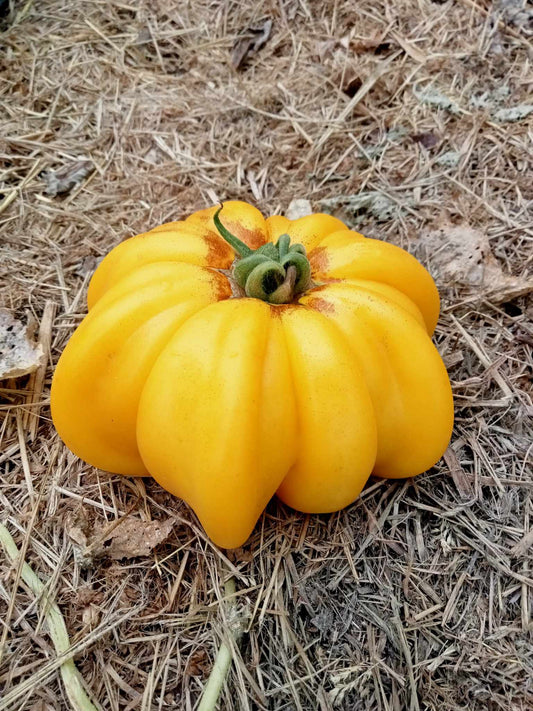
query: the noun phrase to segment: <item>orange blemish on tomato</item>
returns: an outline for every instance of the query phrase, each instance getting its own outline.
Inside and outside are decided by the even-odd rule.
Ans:
[[[208,247],[208,263],[213,267],[226,269],[229,268],[234,260],[235,255],[231,247],[218,235],[212,232],[207,232],[204,238]]]
[[[227,276],[213,269],[208,269],[213,277],[214,281],[213,285],[215,298],[219,301],[225,300],[231,298],[233,294],[231,283]]]
[[[306,305],[311,308],[322,313],[328,313],[330,314],[335,313],[335,308],[334,304],[330,302],[325,299],[318,297],[313,297],[307,300]]]
[[[312,272],[324,273],[327,269],[329,264],[328,250],[326,247],[322,247],[318,246],[309,253],[308,257]]]
[[[225,227],[233,234],[245,243],[249,247],[254,250],[266,243],[265,242],[265,234],[260,230],[254,230],[245,228],[238,222],[230,221],[225,222]]]

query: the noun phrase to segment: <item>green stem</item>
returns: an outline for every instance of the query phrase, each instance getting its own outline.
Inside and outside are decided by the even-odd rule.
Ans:
[[[214,664],[201,698],[197,711],[214,711],[218,702],[221,691],[232,660],[232,647],[223,641],[216,655]],[[233,607],[228,610],[227,616],[232,623],[232,634],[234,643],[237,643],[242,635],[243,630],[243,626],[238,620],[232,619]],[[236,591],[234,578],[230,578],[225,584],[225,594],[226,598],[234,595]],[[234,600],[230,604],[235,605]]]
[[[307,290],[311,283],[311,270],[309,262],[306,257],[300,252],[291,249],[283,258],[281,261],[282,267],[288,272],[291,267],[295,270],[296,279],[293,289],[293,293],[301,293]]]
[[[213,219],[216,228],[222,236],[239,255],[241,257],[245,257],[250,256],[254,251],[238,238],[231,233],[227,229],[220,221],[219,215],[223,208],[222,204],[214,214]]]
[[[311,284],[311,269],[304,246],[300,244],[291,245],[289,234],[282,234],[275,245],[269,241],[253,250],[232,234],[225,228],[220,219],[221,206],[216,211],[213,218],[215,226],[220,234],[241,258],[233,265],[233,278],[249,298],[257,298],[272,304],[282,304],[291,303],[297,295],[307,290]]]
[[[61,655],[70,649],[70,642],[64,619],[57,605],[48,598],[45,586],[32,570],[28,564],[24,563],[22,567],[21,576],[36,597],[40,598],[49,632],[57,654]],[[97,711],[84,690],[82,679],[71,657],[60,665],[60,672],[67,696],[74,711]],[[15,562],[20,553],[16,544],[6,527],[0,523],[0,542],[11,562]]]

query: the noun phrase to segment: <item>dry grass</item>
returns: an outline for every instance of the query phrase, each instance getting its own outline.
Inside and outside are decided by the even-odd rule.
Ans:
[[[369,236],[382,237],[417,251],[425,229],[444,224],[467,224],[485,233],[504,270],[519,277],[530,273],[532,224],[527,115],[511,123],[496,112],[528,103],[528,10],[522,0],[436,2],[409,0],[223,2],[32,0],[17,3],[0,39],[0,299],[20,315],[27,310],[51,338],[47,377],[2,383],[0,413],[0,517],[64,614],[77,664],[95,704],[109,711],[194,709],[225,631],[223,581],[235,575],[238,603],[249,624],[223,695],[222,709],[473,710],[522,711],[533,707],[531,625],[531,390],[533,326],[525,297],[491,299],[454,284],[441,284],[445,298],[437,338],[455,388],[457,426],[446,457],[428,474],[407,482],[372,482],[353,507],[332,516],[302,516],[273,501],[244,550],[226,553],[211,546],[189,510],[149,480],[134,481],[96,471],[76,459],[61,445],[49,421],[48,396],[53,363],[84,312],[84,290],[97,259],[123,238],[226,197],[248,199],[267,212],[286,209],[292,197],[308,197],[319,210],[322,199],[366,193],[382,198],[352,212],[346,200],[337,209]],[[41,614],[17,567],[0,554],[0,633],[4,647],[0,668],[1,708],[43,711],[68,709],[55,655]],[[175,517],[172,536],[151,555],[117,561],[103,555],[80,558],[73,530],[98,538],[123,515],[147,521]],[[231,46],[241,30],[269,15],[274,20],[272,39],[238,74],[230,67]],[[65,195],[46,195],[43,171],[67,168],[81,159],[93,161],[94,170]]]

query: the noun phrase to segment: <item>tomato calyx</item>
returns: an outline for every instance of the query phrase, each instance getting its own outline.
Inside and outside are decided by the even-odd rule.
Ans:
[[[254,250],[231,233],[221,222],[220,216],[222,205],[213,216],[214,224],[221,236],[237,252],[238,258],[233,268],[233,279],[249,298],[257,298],[272,304],[283,304],[292,302],[296,297],[309,289],[312,284],[311,277],[311,270],[304,246],[300,244],[292,244],[288,234],[281,235],[276,243],[267,243]]]

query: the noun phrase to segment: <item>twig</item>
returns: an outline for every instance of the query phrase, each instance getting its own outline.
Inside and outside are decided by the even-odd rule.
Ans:
[[[44,616],[55,648],[58,655],[62,654],[70,648],[70,642],[64,619],[57,605],[48,598],[45,587],[27,563],[23,563],[21,577],[34,594],[41,599],[41,603],[44,609]],[[82,679],[71,657],[60,666],[60,673],[73,711],[97,711],[84,690]],[[5,526],[0,523],[0,540],[7,555],[13,563],[17,560],[19,551],[11,535]]]

